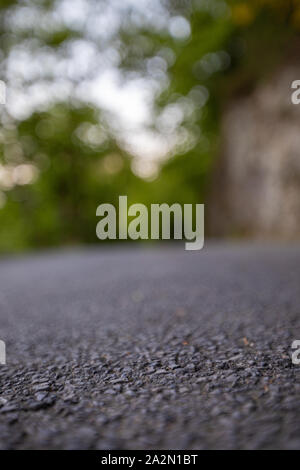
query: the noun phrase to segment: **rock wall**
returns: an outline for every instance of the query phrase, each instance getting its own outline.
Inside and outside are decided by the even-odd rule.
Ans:
[[[221,153],[213,179],[211,198],[207,205],[209,233],[215,236],[249,236],[257,238],[286,239],[300,239],[300,105],[293,105],[291,101],[291,83],[300,78],[300,59],[280,68],[270,80],[258,86],[250,95],[237,98],[229,105],[223,116]]]

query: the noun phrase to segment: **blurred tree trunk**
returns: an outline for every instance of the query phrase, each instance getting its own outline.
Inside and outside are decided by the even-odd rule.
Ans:
[[[211,198],[208,205],[208,220],[209,232],[215,236],[251,236],[255,238],[300,239],[300,105],[293,105],[291,101],[292,90],[291,85],[294,80],[300,80],[300,58],[298,53],[275,71],[271,78],[259,85],[247,96],[235,97],[227,107],[223,117],[222,128],[222,141],[220,157],[217,163],[213,180]]]

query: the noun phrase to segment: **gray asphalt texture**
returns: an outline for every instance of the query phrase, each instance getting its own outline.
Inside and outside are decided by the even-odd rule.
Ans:
[[[143,247],[92,248],[79,251],[55,252],[0,261],[0,338],[7,342],[7,366],[0,366],[0,449],[300,449],[300,367],[291,363],[291,342],[300,337],[300,247],[279,245],[211,245],[198,252],[185,252],[183,244],[153,248]]]

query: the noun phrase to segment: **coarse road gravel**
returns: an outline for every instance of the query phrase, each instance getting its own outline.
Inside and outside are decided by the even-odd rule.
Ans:
[[[0,338],[7,344],[7,365],[0,367],[0,449],[259,449],[263,448],[300,449],[300,366],[291,364],[292,341],[300,338],[300,245],[224,244],[212,243],[199,252],[186,252],[183,244],[165,244],[152,248],[142,245],[93,248],[69,251],[57,251],[0,260]]]

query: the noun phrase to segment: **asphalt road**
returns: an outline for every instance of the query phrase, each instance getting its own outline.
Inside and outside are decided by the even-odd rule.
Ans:
[[[291,342],[300,337],[300,246],[289,247],[281,245],[212,245],[199,252],[186,252],[181,244],[177,246],[164,245],[159,248],[103,248],[72,252],[56,252],[0,261],[0,338],[7,342],[7,366],[0,366],[0,449],[193,449],[238,448],[246,449],[271,448],[300,449],[300,367],[291,363]]]

